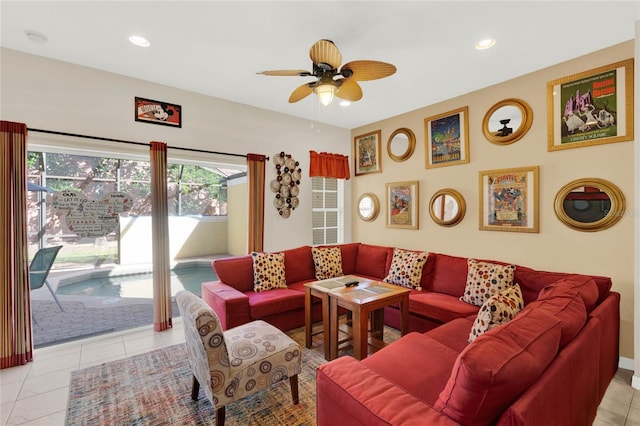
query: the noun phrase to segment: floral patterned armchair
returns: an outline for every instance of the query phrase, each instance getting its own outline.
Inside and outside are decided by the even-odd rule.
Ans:
[[[301,351],[299,345],[280,330],[262,320],[255,321],[224,331],[216,314],[202,299],[187,291],[180,291],[175,298],[184,323],[185,335],[190,367],[193,374],[192,399],[197,400],[200,387],[202,383],[205,394],[216,410],[216,425],[223,425],[225,420],[225,406],[255,392],[265,389],[282,380],[289,378],[293,403],[298,404],[298,375],[301,371]]]

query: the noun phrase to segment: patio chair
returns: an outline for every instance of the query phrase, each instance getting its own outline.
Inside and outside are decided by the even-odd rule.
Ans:
[[[225,419],[225,406],[231,403],[288,378],[290,383],[291,393],[294,404],[298,404],[298,375],[301,371],[301,351],[299,345],[280,330],[264,321],[258,320],[224,331],[216,314],[203,300],[189,291],[184,290],[177,293],[175,297],[184,325],[189,364],[193,377],[191,399],[197,400],[201,383],[207,397],[216,411],[216,425],[223,426]]]
[[[53,247],[42,248],[37,252],[32,260],[29,268],[30,284],[30,290],[35,290],[40,288],[44,285],[46,285],[51,293],[60,310],[64,312],[64,310],[53,289],[47,280],[48,275],[58,253],[62,246],[51,246]]]

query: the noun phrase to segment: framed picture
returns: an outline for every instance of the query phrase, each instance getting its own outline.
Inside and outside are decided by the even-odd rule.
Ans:
[[[426,168],[432,168],[460,164],[469,162],[468,111],[468,106],[425,119],[425,164]]]
[[[575,148],[634,140],[633,116],[634,95],[633,80],[633,58],[623,61],[559,79],[547,83],[548,141],[548,151]]]
[[[419,210],[418,187],[418,181],[408,181],[404,182],[386,183],[387,210],[386,217],[386,227],[413,229],[418,229]]]
[[[355,176],[370,173],[381,173],[381,158],[380,154],[381,150],[381,131],[377,130],[363,135],[357,136],[354,139]]]
[[[539,166],[528,167],[483,171],[479,171],[480,211],[480,230],[488,230],[539,233],[538,216]]]
[[[175,127],[181,127],[182,115],[180,105],[173,104],[165,102],[137,97],[135,97],[134,114],[135,112],[135,121],[172,126]]]

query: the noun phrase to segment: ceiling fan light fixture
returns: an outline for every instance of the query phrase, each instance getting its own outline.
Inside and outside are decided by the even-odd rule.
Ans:
[[[150,45],[151,44],[149,40],[142,36],[136,35],[134,34],[129,37],[129,41],[133,44],[140,47],[149,47]]]
[[[496,40],[492,38],[488,38],[478,42],[475,47],[478,50],[483,50],[488,49],[494,46],[496,42]]]
[[[336,91],[337,91],[337,87],[333,84],[322,84],[315,88],[314,91],[317,95],[320,102],[323,106],[327,107],[331,105]]]

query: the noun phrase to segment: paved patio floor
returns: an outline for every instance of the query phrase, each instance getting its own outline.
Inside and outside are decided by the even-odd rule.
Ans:
[[[34,347],[38,348],[108,333],[149,325],[153,324],[153,307],[151,299],[139,299],[120,304],[114,303],[98,306],[95,299],[87,302],[79,301],[66,301],[64,297],[59,297],[65,310],[61,312],[54,300],[32,300],[33,332]],[[172,298],[172,317],[179,317],[179,312],[177,306]]]

